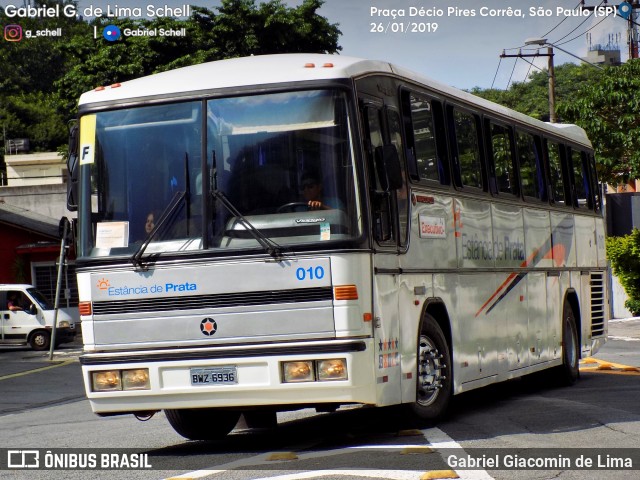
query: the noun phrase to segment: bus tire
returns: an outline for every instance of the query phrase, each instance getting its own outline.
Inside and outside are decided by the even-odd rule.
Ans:
[[[223,410],[212,408],[204,408],[200,409],[169,409],[164,411],[167,419],[175,431],[182,436],[191,440],[220,440],[233,430],[238,421],[240,416],[240,412]]]
[[[557,379],[564,385],[573,385],[579,377],[579,342],[574,312],[570,304],[565,303],[563,310],[562,335],[562,352],[563,364],[557,368]]]
[[[416,394],[416,401],[409,406],[411,414],[420,420],[433,421],[440,419],[445,415],[451,399],[453,381],[451,355],[448,343],[440,327],[431,315],[425,314],[418,342],[418,358]]]
[[[35,330],[30,336],[28,341],[30,346],[33,350],[40,351],[47,350],[50,345],[50,341],[51,337],[49,332],[45,330]]]

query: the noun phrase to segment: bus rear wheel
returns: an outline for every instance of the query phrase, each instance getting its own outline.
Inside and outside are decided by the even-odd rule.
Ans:
[[[433,317],[427,314],[423,322],[418,344],[418,359],[416,394],[416,401],[410,405],[411,413],[420,420],[434,421],[443,417],[448,407],[452,392],[452,371],[450,349],[442,330]]]
[[[230,411],[211,408],[205,408],[201,409],[182,409],[176,410],[170,409],[165,411],[166,418],[177,433],[186,438],[192,440],[218,440],[224,438],[228,433],[232,431],[238,421],[240,416],[240,412]]]
[[[564,385],[573,385],[577,380],[579,376],[579,343],[575,317],[572,307],[566,302],[563,311],[562,338],[562,348],[563,364],[557,368],[557,379]]]

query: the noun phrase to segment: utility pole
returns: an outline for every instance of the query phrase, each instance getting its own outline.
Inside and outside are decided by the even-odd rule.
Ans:
[[[554,55],[553,48],[549,46],[547,49],[547,53],[542,53],[538,52],[533,54],[524,54],[520,51],[516,54],[509,55],[504,52],[499,56],[502,58],[511,58],[515,57],[519,58],[534,57],[539,57],[544,56],[548,57],[548,68],[549,90],[549,123],[557,123],[557,118],[555,106],[555,84]]]

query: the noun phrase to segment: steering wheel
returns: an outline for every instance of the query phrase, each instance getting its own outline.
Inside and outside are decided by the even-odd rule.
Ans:
[[[308,210],[308,204],[305,202],[292,202],[279,206],[281,207],[277,208],[276,213],[281,213],[289,209],[292,213],[295,209],[300,207],[304,207],[305,211]]]

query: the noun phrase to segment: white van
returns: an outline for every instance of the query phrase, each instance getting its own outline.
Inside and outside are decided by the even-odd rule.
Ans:
[[[28,344],[35,350],[48,350],[50,345],[54,314],[54,306],[33,285],[19,284],[0,284],[0,344]],[[58,326],[55,337],[56,345],[73,341],[76,333],[75,324],[71,316],[59,309],[57,318]]]

